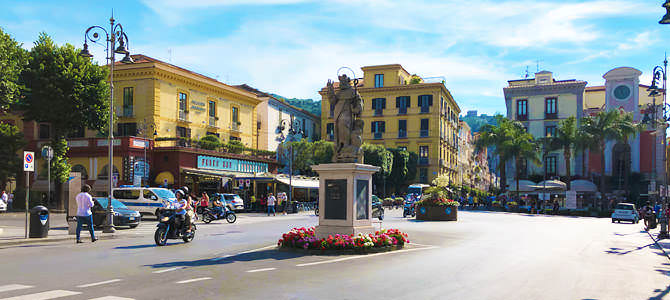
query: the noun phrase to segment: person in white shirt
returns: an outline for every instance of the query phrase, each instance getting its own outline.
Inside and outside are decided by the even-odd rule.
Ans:
[[[5,204],[7,205],[8,203],[8,196],[5,190],[3,190],[1,195],[0,198],[4,203]]]
[[[269,217],[270,213],[271,211],[274,217],[275,215],[276,217],[275,208],[276,199],[272,193],[270,193],[268,198],[267,201],[267,206],[268,210],[267,213]]]
[[[80,233],[82,229],[82,224],[87,224],[91,237],[93,243],[98,239],[95,237],[92,219],[92,214],[91,209],[94,205],[92,197],[89,193],[92,187],[86,184],[82,186],[81,192],[76,196],[77,208],[77,220],[76,239],[76,243],[82,243],[80,237]]]

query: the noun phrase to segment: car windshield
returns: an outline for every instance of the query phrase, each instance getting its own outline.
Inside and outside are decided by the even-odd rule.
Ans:
[[[176,198],[175,194],[171,191],[166,189],[152,188],[153,189],[149,189],[153,192],[159,197],[161,198],[168,199]]]
[[[116,199],[112,199],[112,207],[116,209],[129,209],[123,203]],[[103,207],[107,207],[107,198],[96,198],[95,200]]]
[[[624,210],[634,210],[633,206],[629,204],[618,204],[615,209]]]

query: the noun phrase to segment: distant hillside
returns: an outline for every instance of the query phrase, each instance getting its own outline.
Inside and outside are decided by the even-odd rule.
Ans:
[[[321,105],[320,101],[315,101],[311,99],[286,98],[280,95],[272,94],[274,96],[280,99],[284,100],[291,105],[305,110],[320,117],[321,113]]]
[[[496,125],[496,121],[494,116],[485,115],[482,115],[478,116],[468,116],[460,117],[460,119],[467,123],[470,128],[471,128],[471,132],[479,132],[480,128],[484,125],[487,124]]]

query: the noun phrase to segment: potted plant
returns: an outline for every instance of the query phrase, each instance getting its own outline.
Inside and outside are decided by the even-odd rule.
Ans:
[[[447,198],[441,193],[433,191],[433,193],[424,196],[421,200],[416,203],[417,209],[416,219],[419,220],[442,221],[456,221],[459,202]]]

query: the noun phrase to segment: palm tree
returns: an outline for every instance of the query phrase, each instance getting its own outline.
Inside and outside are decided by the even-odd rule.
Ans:
[[[575,152],[581,151],[582,157],[582,178],[586,178],[587,174],[587,163],[588,159],[586,156],[586,150],[594,151],[597,147],[593,141],[593,137],[589,133],[585,131],[583,126],[582,128],[581,124],[576,130],[575,141]]]
[[[479,138],[476,142],[476,151],[479,151],[484,148],[489,147],[493,147],[493,153],[499,157],[499,161],[498,168],[500,172],[501,184],[501,189],[506,192],[506,161],[512,157],[512,153],[505,148],[505,142],[511,138],[511,121],[499,114],[495,116],[496,121],[496,125],[486,124],[480,128],[480,134]]]
[[[570,190],[571,170],[570,160],[572,155],[572,149],[576,142],[577,137],[576,122],[576,118],[573,116],[572,116],[560,122],[555,134],[557,135],[548,137],[549,139],[549,151],[561,149],[565,160],[567,181],[566,186],[567,190]]]
[[[631,136],[640,131],[641,127],[633,122],[633,117],[631,113],[627,113],[616,110],[600,111],[596,115],[582,118],[581,123],[581,129],[591,137],[591,142],[594,146],[594,149],[600,153],[601,168],[600,173],[600,184],[599,188],[602,195],[605,193],[605,155],[604,153],[606,142],[612,140],[627,143],[627,139]]]
[[[519,183],[521,171],[520,168],[523,159],[528,159],[536,165],[540,163],[537,155],[539,151],[538,145],[531,134],[527,132],[520,122],[510,122],[510,138],[503,143],[503,148],[515,158],[515,178],[517,195],[519,192]]]

